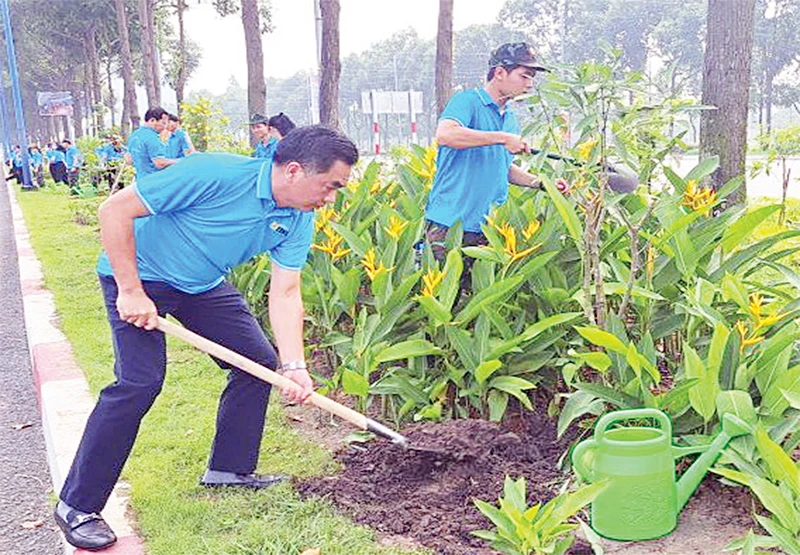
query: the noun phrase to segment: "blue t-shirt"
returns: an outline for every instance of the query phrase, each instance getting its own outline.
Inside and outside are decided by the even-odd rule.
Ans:
[[[493,206],[502,204],[507,200],[509,183],[508,176],[513,156],[502,144],[458,149],[439,145],[436,163],[437,169],[426,209],[425,219],[449,228],[458,221],[462,221],[463,231],[480,232],[486,217]],[[439,120],[454,120],[464,127],[482,131],[502,131],[519,135],[519,124],[515,115],[509,108],[503,111],[483,88],[459,92],[451,98]]]
[[[65,156],[64,152],[58,149],[52,149],[48,150],[46,154],[49,161],[49,163],[65,163]]]
[[[258,142],[255,148],[254,157],[257,158],[271,158],[273,157],[278,145],[278,139],[272,138],[266,143]]]
[[[65,163],[69,169],[74,169],[80,167],[81,158],[81,154],[79,150],[75,145],[71,145],[71,146],[67,148],[65,155]]]
[[[141,126],[130,135],[127,147],[132,158],[134,167],[136,171],[137,180],[147,175],[159,171],[153,161],[159,158],[167,158],[166,153],[166,148],[159,135],[155,130],[145,125]]]
[[[182,129],[176,129],[176,131],[171,134],[167,142],[166,151],[167,158],[182,158],[186,156],[186,152],[190,147],[186,132]]]
[[[134,191],[151,214],[134,221],[138,273],[141,280],[166,282],[177,289],[190,294],[202,293],[220,284],[231,269],[258,254],[268,252],[273,263],[285,269],[299,271],[305,264],[312,241],[314,212],[277,207],[272,195],[271,160],[255,159],[227,153],[200,153],[187,157],[179,163],[137,180]],[[97,265],[98,273],[105,276],[114,275],[107,256],[103,251]]]
[[[40,151],[34,151],[29,154],[30,162],[31,166],[35,168],[42,166],[43,162],[43,157]]]

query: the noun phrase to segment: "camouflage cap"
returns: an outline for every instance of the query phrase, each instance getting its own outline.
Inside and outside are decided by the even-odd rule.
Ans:
[[[535,54],[532,48],[525,42],[518,43],[506,43],[497,48],[491,55],[489,62],[489,68],[501,66],[506,67],[521,66],[528,67],[537,71],[550,71],[536,60]]]
[[[263,114],[257,113],[253,113],[250,118],[249,125],[262,124],[269,124],[269,118]]]

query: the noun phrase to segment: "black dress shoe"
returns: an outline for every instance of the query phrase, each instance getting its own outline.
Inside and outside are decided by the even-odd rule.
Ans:
[[[98,551],[106,548],[115,543],[117,539],[113,531],[98,513],[86,513],[72,509],[64,520],[57,512],[53,514],[56,522],[63,533],[68,543],[76,547],[92,551]]]
[[[200,484],[206,487],[238,487],[252,489],[262,489],[270,487],[286,480],[287,476],[277,475],[236,474],[232,474],[228,476],[212,477],[205,476],[201,479]]]

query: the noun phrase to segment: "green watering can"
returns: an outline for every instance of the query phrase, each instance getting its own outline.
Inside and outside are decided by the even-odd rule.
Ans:
[[[672,426],[668,415],[657,409],[643,408],[613,412],[603,416],[596,424],[594,437],[578,444],[572,454],[573,466],[581,477],[591,483],[607,480],[608,486],[591,504],[591,526],[599,534],[607,538],[626,541],[652,539],[669,534],[676,527],[678,515],[731,438],[749,433],[752,427],[736,415],[728,414],[723,415],[722,430],[709,445],[678,447],[672,445]],[[676,483],[675,475],[675,459],[696,453],[703,453],[686,471]],[[658,423],[658,428],[639,426],[611,428],[616,423],[643,418],[652,419]]]

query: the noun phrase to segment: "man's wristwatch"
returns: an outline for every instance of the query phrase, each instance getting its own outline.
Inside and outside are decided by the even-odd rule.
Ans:
[[[307,370],[307,363],[303,360],[292,360],[294,361],[281,362],[281,371],[284,372],[298,370]]]

